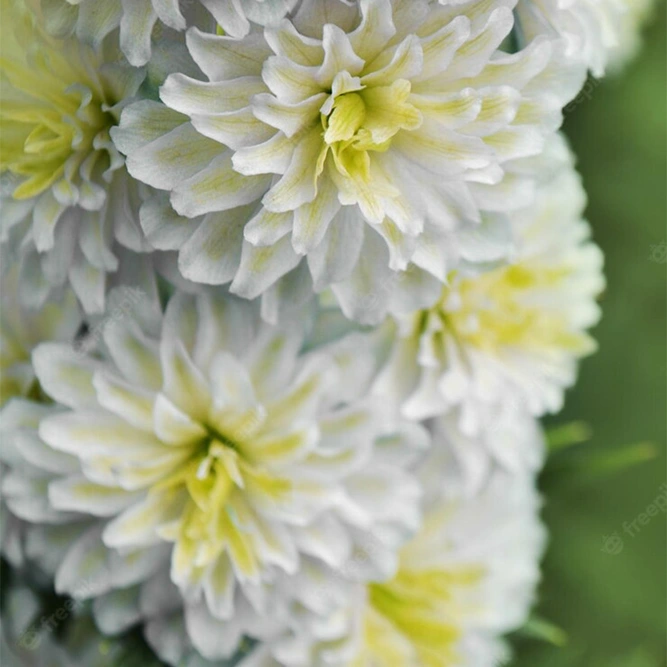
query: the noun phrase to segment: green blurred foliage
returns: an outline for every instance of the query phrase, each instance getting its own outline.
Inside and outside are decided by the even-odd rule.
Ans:
[[[666,238],[666,65],[665,5],[661,2],[646,33],[643,52],[618,76],[588,85],[590,96],[582,98],[566,118],[565,129],[576,153],[589,198],[587,216],[606,257],[607,290],[602,299],[603,319],[595,333],[601,347],[597,354],[584,362],[577,387],[569,393],[566,409],[551,424],[560,425],[586,420],[592,434],[588,444],[563,445],[561,430],[540,483],[545,497],[544,517],[551,533],[536,616],[563,630],[568,639],[562,647],[524,632],[517,635],[515,667],[664,667],[667,663],[667,519],[660,509],[642,526],[637,519],[658,498],[667,499],[666,418]]]

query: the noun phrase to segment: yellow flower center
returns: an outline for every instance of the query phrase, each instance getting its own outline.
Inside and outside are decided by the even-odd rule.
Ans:
[[[336,167],[340,174],[350,179],[366,183],[370,182],[370,159],[369,152],[383,152],[389,149],[393,137],[402,129],[413,130],[420,126],[422,121],[421,113],[408,101],[411,85],[408,80],[397,80],[390,86],[362,87],[355,91],[333,96],[330,113],[321,115],[326,147],[321,159],[323,163],[328,150],[331,149]]]
[[[176,543],[174,556],[176,569],[196,574],[201,573],[227,549],[242,572],[249,577],[258,576],[260,566],[257,553],[247,527],[261,520],[244,497],[244,493],[278,500],[291,491],[290,481],[270,474],[242,454],[243,445],[214,430],[207,428],[208,436],[196,446],[192,458],[176,473],[155,487],[156,492],[166,492],[168,497],[185,496],[185,504],[178,519],[173,525],[161,530],[162,537]]]
[[[462,616],[466,611],[456,599],[456,591],[476,584],[482,576],[482,571],[474,567],[447,570],[434,568],[416,571],[404,568],[389,582],[369,585],[369,600],[364,623],[364,632],[361,650],[353,663],[353,667],[392,667],[396,665],[422,665],[426,667],[442,667],[456,662],[456,645],[461,634]]]
[[[533,265],[526,263],[496,269],[477,276],[460,280],[452,292],[449,288],[444,288],[442,300],[428,313],[442,320],[444,330],[452,331],[459,340],[485,351],[496,354],[502,349],[511,346],[526,350],[562,349],[577,353],[584,353],[590,349],[591,341],[585,333],[573,332],[561,309],[550,308],[548,299],[543,296],[552,291],[557,284],[567,278],[569,271],[566,267],[558,268]],[[458,302],[452,306],[452,297]]]

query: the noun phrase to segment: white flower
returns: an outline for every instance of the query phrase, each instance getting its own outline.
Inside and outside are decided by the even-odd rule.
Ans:
[[[311,559],[337,568],[369,540],[374,540],[376,552],[368,577],[390,576],[396,565],[396,549],[419,525],[419,487],[401,464],[400,452],[421,452],[429,438],[419,426],[396,420],[389,406],[367,396],[374,368],[365,338],[355,337],[303,354],[303,324],[279,328],[259,323],[255,305],[204,293],[195,297],[177,293],[170,301],[163,318],[151,321],[143,308],[136,314],[108,320],[103,334],[106,351],[102,357],[81,357],[65,346],[48,343],[36,348],[32,359],[42,388],[64,412],[42,419],[38,434],[55,452],[78,458],[78,468],[49,483],[49,500],[54,510],[76,512],[94,519],[92,527],[71,546],[56,574],[56,590],[69,593],[84,569],[97,583],[81,596],[94,597],[144,581],[170,560],[170,575],[185,601],[186,626],[194,646],[208,659],[231,656],[243,634],[260,634],[266,625],[280,619],[281,596],[293,594],[280,580],[294,574]],[[133,563],[119,585],[108,563]]]
[[[402,403],[405,416],[420,419],[454,412],[464,436],[475,436],[500,424],[510,424],[526,412],[536,417],[562,408],[564,389],[574,384],[578,360],[595,350],[595,342],[585,331],[597,322],[600,313],[596,301],[604,286],[601,251],[589,239],[589,227],[582,217],[586,198],[578,175],[573,169],[567,148],[560,142],[553,142],[542,158],[549,166],[538,189],[535,203],[513,215],[512,224],[518,250],[510,263],[481,273],[453,272],[436,306],[396,320],[395,339],[387,367],[377,384],[377,391]],[[543,168],[532,162],[524,166],[529,169]]]
[[[250,22],[266,25],[280,20],[297,4],[298,0],[192,0],[182,3],[184,7],[190,7],[189,11],[183,12],[177,0],[41,0],[51,31],[62,36],[73,33],[80,39],[97,48],[106,36],[120,26],[120,46],[131,64],[135,66],[145,65],[152,56],[152,38],[156,24],[163,25],[173,30],[180,31],[184,30],[192,16],[197,17],[196,5],[208,9],[216,23],[228,34],[234,37],[242,37],[250,31]]]
[[[416,537],[402,548],[398,573],[389,580],[356,587],[344,606],[317,623],[261,644],[246,658],[238,663],[239,667],[267,667],[278,664],[293,667],[320,666],[339,667],[493,667],[506,661],[509,654],[501,635],[521,627],[527,616],[539,577],[539,560],[544,546],[544,531],[539,520],[539,501],[531,475],[512,475],[496,469],[476,495],[461,494],[460,472],[454,460],[441,456],[448,444],[435,439],[433,453],[423,466],[435,480],[435,487],[426,482],[430,492],[427,498],[424,524]]]
[[[517,14],[522,36],[529,40],[542,33],[552,38],[564,38],[566,45],[565,55],[580,63],[597,77],[604,75],[608,67],[618,68],[633,56],[638,46],[641,28],[652,6],[651,0],[519,0]]]
[[[477,667],[491,667],[500,663],[506,651],[499,639],[502,634],[518,628],[526,618],[539,576],[539,563],[544,537],[538,516],[538,499],[530,480],[498,474],[477,497],[471,500],[450,500],[432,508],[426,516],[424,526],[417,537],[402,550],[400,571],[392,581],[370,586],[359,653],[352,663],[355,667],[369,667],[373,665],[473,665]]]
[[[109,138],[109,128],[115,124],[121,106],[136,92],[144,77],[143,71],[120,65],[114,52],[97,54],[73,39],[59,40],[48,37],[27,5],[11,0],[2,0],[3,23],[1,45],[2,100],[0,110],[2,192],[2,227],[0,233],[4,266],[13,261],[21,262],[20,293],[29,305],[41,308],[53,288],[69,281],[87,312],[103,309],[106,273],[118,271],[116,244],[139,252],[149,249],[138,223],[137,209],[145,186],[133,182],[124,168],[124,160]]]
[[[331,285],[346,315],[370,323],[379,321],[387,310],[429,305],[436,300],[447,274],[459,261],[484,262],[504,256],[509,249],[505,215],[524,201],[523,179],[503,167],[515,158],[539,154],[545,137],[560,125],[562,106],[580,89],[582,74],[559,67],[558,44],[540,38],[513,55],[500,50],[514,26],[511,0],[491,9],[489,3],[472,2],[441,7],[422,0],[369,0],[348,4],[335,0],[304,2],[293,18],[239,40],[191,29],[186,36],[189,50],[209,81],[202,81],[177,73],[168,77],[160,92],[163,104],[147,101],[127,108],[113,137],[134,176],[171,194],[171,204],[179,214],[198,221],[191,225],[156,224],[164,247],[180,249],[180,270],[189,280],[211,284],[232,283],[231,291],[250,299],[270,290],[272,299],[281,298],[280,277],[298,275],[302,284],[311,278],[317,292]]]

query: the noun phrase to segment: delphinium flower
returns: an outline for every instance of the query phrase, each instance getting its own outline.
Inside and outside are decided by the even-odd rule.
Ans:
[[[75,34],[78,38],[94,47],[99,46],[103,39],[116,28],[120,28],[120,46],[132,65],[141,66],[148,62],[152,53],[152,38],[156,24],[179,32],[186,28],[188,18],[197,17],[197,7],[208,9],[216,23],[228,34],[234,37],[245,36],[250,30],[250,21],[264,25],[278,21],[294,7],[298,0],[193,0],[182,4],[190,9],[183,11],[176,0],[43,0],[42,5],[53,32],[60,35]]]
[[[312,0],[304,2],[292,17],[239,39],[192,29],[187,34],[188,49],[208,80],[202,81],[177,73],[168,77],[160,92],[161,102],[144,101],[127,108],[113,137],[134,176],[169,193],[176,212],[197,222],[179,228],[165,215],[165,247],[179,249],[181,273],[195,282],[222,284],[231,282],[231,291],[250,299],[273,289],[286,301],[290,291],[277,288],[275,282],[307,264],[308,271],[298,274],[302,284],[310,277],[317,292],[331,285],[346,315],[372,324],[380,320],[388,308],[403,309],[429,305],[436,300],[446,276],[461,261],[472,263],[499,259],[510,250],[505,214],[518,206],[522,178],[503,169],[511,160],[540,153],[545,138],[560,125],[562,106],[577,93],[583,74],[561,66],[558,43],[541,37],[514,54],[500,48],[514,27],[511,0],[497,5],[473,2],[444,6],[422,0],[363,0],[358,3]]]
[[[408,454],[418,455],[428,443],[428,434],[418,425],[396,419],[392,407],[368,395],[374,369],[366,338],[358,335],[302,354],[304,321],[277,328],[260,322],[255,304],[206,293],[192,296],[177,292],[170,300],[163,317],[151,321],[144,309],[135,316],[107,320],[103,336],[104,348],[99,354],[73,358],[71,349],[55,343],[44,343],[32,355],[40,386],[62,412],[40,420],[39,435],[55,453],[77,458],[79,465],[48,485],[53,510],[78,513],[91,519],[92,527],[72,543],[56,574],[56,590],[91,598],[146,581],[166,564],[184,602],[186,627],[195,648],[208,659],[231,656],[244,634],[259,636],[283,620],[280,612],[290,587],[280,584],[280,578],[296,574],[312,560],[336,568],[372,542],[368,578],[389,577],[396,566],[397,548],[419,526],[419,486],[402,462]],[[88,591],[76,591],[76,584],[88,576],[97,583]],[[109,564],[126,564],[119,576]]]
[[[2,230],[0,237],[4,267],[20,262],[19,291],[23,300],[33,307],[41,307],[54,289],[69,281],[87,312],[103,310],[106,273],[118,271],[118,247],[142,251],[149,249],[138,222],[138,209],[144,186],[133,181],[124,169],[124,160],[112,143],[108,131],[117,121],[121,107],[137,92],[145,73],[121,63],[114,47],[95,52],[74,39],[59,40],[48,36],[29,3],[2,0],[0,131]]]
[[[604,75],[608,68],[616,69],[630,59],[638,48],[641,29],[652,6],[651,0],[574,0],[568,3],[561,0],[519,0],[517,11],[520,34],[526,39],[531,39],[540,34],[547,35],[551,38],[563,38],[566,44],[565,55],[590,70],[597,77]]]
[[[604,286],[602,253],[590,239],[590,230],[582,215],[586,200],[581,181],[573,167],[571,155],[562,141],[553,141],[545,155],[548,168],[531,162],[525,168],[545,169],[534,204],[515,214],[511,220],[518,250],[510,262],[480,273],[453,272],[436,305],[396,320],[393,347],[385,370],[375,389],[401,404],[404,414],[420,419],[446,414],[454,415],[463,436],[471,436],[513,423],[527,413],[536,417],[562,409],[564,389],[574,384],[578,360],[595,350],[595,341],[586,331],[600,319],[596,300]]]
[[[501,636],[520,627],[526,620],[539,578],[539,561],[544,545],[544,531],[539,518],[539,500],[532,475],[513,475],[497,469],[474,496],[462,492],[461,472],[446,450],[447,445],[435,437],[433,452],[424,465],[429,473],[423,484],[428,491],[424,499],[425,516],[421,531],[401,549],[399,569],[391,579],[356,587],[346,606],[319,624],[319,633],[326,626],[329,638],[317,641],[313,630],[279,637],[272,641],[258,644],[248,657],[238,663],[239,667],[327,665],[333,667],[456,667],[460,666],[491,667],[506,662],[509,652]]]

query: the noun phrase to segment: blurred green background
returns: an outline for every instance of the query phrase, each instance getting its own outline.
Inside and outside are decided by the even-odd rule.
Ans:
[[[560,450],[551,456],[541,480],[545,501],[544,517],[551,533],[536,615],[563,629],[568,638],[562,648],[518,635],[515,667],[664,667],[667,663],[667,515],[660,510],[642,526],[637,518],[660,496],[658,503],[667,501],[666,433],[666,300],[667,296],[666,165],[666,5],[661,1],[646,31],[643,51],[620,75],[587,85],[589,91],[567,115],[565,129],[574,148],[589,197],[588,216],[595,239],[605,252],[608,286],[602,300],[603,318],[595,333],[600,345],[599,353],[584,362],[577,387],[569,393],[566,409],[550,424],[584,420],[592,427],[592,438],[585,444]],[[653,447],[657,455],[641,463]],[[636,459],[635,465],[623,465],[623,459]]]

